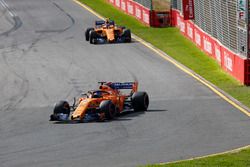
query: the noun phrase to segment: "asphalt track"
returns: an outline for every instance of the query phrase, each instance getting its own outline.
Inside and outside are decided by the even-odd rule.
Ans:
[[[152,163],[172,161],[221,152],[250,144],[250,118],[224,100],[202,84],[136,41],[128,44],[117,44],[91,45],[84,40],[83,30],[92,25],[96,17],[72,1],[68,0],[5,0],[8,8],[1,6],[1,13],[4,9],[6,17],[0,17],[0,24],[9,23],[0,28],[0,134],[0,161],[1,167],[25,167],[29,166],[44,167],[58,166],[63,167],[76,166],[107,167],[128,167]],[[139,82],[139,90],[146,90],[150,96],[149,112],[128,113],[111,122],[97,123],[54,124],[48,121],[55,102],[62,99],[71,100],[83,91],[96,88],[98,81],[130,81],[136,78]]]

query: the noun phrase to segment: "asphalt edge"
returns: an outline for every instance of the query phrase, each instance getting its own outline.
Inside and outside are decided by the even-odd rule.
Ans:
[[[240,111],[247,116],[250,117],[250,109],[231,96],[227,93],[222,90],[193,71],[177,61],[171,57],[161,50],[157,48],[151,44],[145,41],[137,36],[133,34],[132,33],[132,38],[139,42],[149,49],[156,53],[157,53],[157,55],[168,61],[184,72],[192,77],[207,87],[212,91],[222,98],[224,100]],[[224,154],[231,153],[239,152],[239,151],[250,148],[250,145],[249,145],[238,148],[218,153],[210,154],[208,155],[195,157],[183,160],[175,161],[168,162],[158,163],[158,165],[163,165],[170,164],[187,161],[194,160],[211,157]],[[106,18],[102,16],[89,7],[82,3],[77,0],[71,0],[74,2],[90,12],[101,19],[105,19]]]

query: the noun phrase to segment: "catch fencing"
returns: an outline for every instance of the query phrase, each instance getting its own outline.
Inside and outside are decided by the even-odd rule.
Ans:
[[[194,0],[194,13],[195,17],[194,20],[184,20],[183,15],[183,0],[172,0],[172,11],[171,15],[172,21],[172,25],[177,26],[185,36],[195,43],[199,48],[215,59],[222,68],[242,83],[250,86],[250,63],[248,47],[248,29],[247,6],[248,1],[244,0]]]
[[[112,4],[129,15],[132,15],[147,25],[151,26],[160,27],[172,25],[179,27],[182,33],[193,42],[202,50],[215,59],[222,68],[242,83],[250,86],[250,63],[248,47],[247,43],[250,43],[250,37],[249,40],[247,36],[248,28],[248,23],[250,20],[247,16],[247,7],[249,2],[246,0],[194,0],[194,20],[184,20],[183,13],[183,0],[171,0],[171,12],[159,12],[152,10],[152,0],[107,0]],[[193,0],[189,0],[190,3]]]
[[[222,44],[234,52],[244,57],[247,57],[247,23],[245,18],[240,19],[239,12],[239,5],[244,1],[238,0],[194,0],[195,17],[196,18],[192,21],[204,31],[220,41]],[[182,12],[183,11],[182,6],[182,0],[172,0],[172,8],[178,10]]]
[[[152,0],[132,0],[134,1],[149,9],[152,10]]]

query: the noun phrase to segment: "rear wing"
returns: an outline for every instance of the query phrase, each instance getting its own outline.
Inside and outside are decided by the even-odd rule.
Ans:
[[[105,22],[104,20],[97,20],[99,21],[95,21],[95,26],[100,26],[106,23]],[[115,25],[114,21],[112,20],[110,20],[109,23],[109,25]]]
[[[132,92],[137,92],[138,88],[138,82],[122,82],[124,83],[118,82],[99,82],[99,84],[104,85],[106,85],[113,89],[117,90],[120,89],[132,89]]]
[[[134,83],[135,82],[127,82],[121,83],[117,82],[115,83],[111,83],[110,86],[112,89],[133,89]]]

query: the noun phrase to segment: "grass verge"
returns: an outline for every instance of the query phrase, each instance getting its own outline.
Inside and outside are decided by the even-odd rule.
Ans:
[[[241,84],[235,79],[231,76],[222,70],[216,61],[208,56],[203,52],[198,49],[194,44],[183,36],[182,35],[177,28],[169,27],[171,28],[154,28],[145,26],[134,18],[129,16],[118,10],[114,7],[104,0],[78,0],[87,5],[97,12],[103,16],[115,20],[118,25],[124,25],[130,28],[133,33],[141,38],[146,41],[165,52],[176,60],[189,68],[207,80],[226,92],[233,97],[248,107],[250,107],[250,87],[245,86]],[[222,167],[227,166],[241,166],[238,164],[242,163],[241,167],[242,166],[250,166],[250,149],[244,150],[237,153],[231,154],[222,155],[193,161],[183,162],[176,164],[170,164],[165,166],[218,166]]]
[[[235,79],[231,76],[222,70],[216,61],[208,56],[203,52],[198,49],[195,44],[194,44],[183,36],[178,29],[173,27],[165,28],[154,28],[145,26],[134,18],[125,14],[114,7],[104,0],[78,0],[87,5],[100,14],[105,17],[108,17],[115,20],[118,25],[124,25],[130,28],[133,33],[148,42],[165,52],[176,60],[189,68],[232,96],[233,97],[248,107],[250,107],[250,87],[245,86],[241,84]]]
[[[158,165],[148,165],[143,167],[249,167],[250,165],[250,149],[246,149],[232,153],[225,154],[221,155],[213,156],[205,158],[184,161],[166,164]]]

